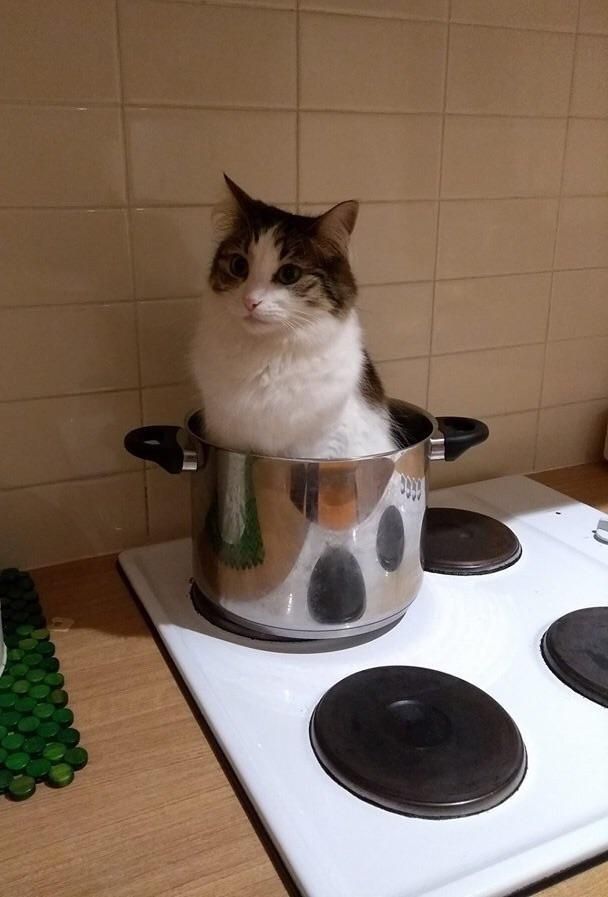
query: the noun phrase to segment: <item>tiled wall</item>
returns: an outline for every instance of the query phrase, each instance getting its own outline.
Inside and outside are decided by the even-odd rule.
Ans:
[[[122,451],[122,433],[142,421],[177,422],[191,400],[185,355],[203,281],[210,238],[209,214],[224,169],[255,195],[308,210],[353,196],[363,201],[353,248],[369,342],[390,392],[443,413],[477,414],[489,419],[492,441],[455,464],[435,467],[437,484],[597,459],[608,406],[608,0],[555,0],[320,0],[204,3],[169,0],[0,0],[0,431],[0,554],[7,563],[42,564],[177,535],[187,527],[187,480],[142,467]]]

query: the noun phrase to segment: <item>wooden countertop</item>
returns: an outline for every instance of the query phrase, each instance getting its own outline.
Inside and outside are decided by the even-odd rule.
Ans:
[[[202,897],[297,897],[296,891],[203,720],[190,701],[163,650],[115,568],[115,557],[103,557],[37,570],[34,575],[47,615],[74,619],[71,629],[53,633],[83,745],[89,750],[90,762],[69,788],[58,792],[40,787],[34,798],[21,804],[3,804],[0,833],[0,892],[13,897]],[[608,512],[608,465],[597,464],[537,475],[533,478]],[[548,897],[604,897],[608,892],[608,856],[574,875],[520,893]]]

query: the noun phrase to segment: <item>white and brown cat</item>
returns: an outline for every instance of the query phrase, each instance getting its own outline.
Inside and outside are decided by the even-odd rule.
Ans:
[[[342,202],[318,217],[295,215],[252,198],[226,176],[231,202],[225,211],[223,233],[213,259],[192,357],[195,379],[201,394],[208,440],[223,447],[265,455],[308,458],[348,458],[390,451],[396,448],[382,383],[363,345],[361,328],[355,306],[357,288],[348,257],[348,246],[359,208],[355,201]]]

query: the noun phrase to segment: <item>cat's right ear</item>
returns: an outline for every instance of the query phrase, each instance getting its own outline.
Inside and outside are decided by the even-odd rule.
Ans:
[[[246,216],[252,210],[255,205],[255,200],[251,197],[229,177],[224,173],[224,180],[239,211]]]

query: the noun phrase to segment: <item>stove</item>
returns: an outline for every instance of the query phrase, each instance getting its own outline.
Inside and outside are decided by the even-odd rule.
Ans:
[[[468,575],[426,572],[422,590],[401,621],[384,631],[343,642],[268,642],[221,629],[196,610],[190,598],[190,541],[182,540],[123,552],[120,562],[304,897],[499,897],[602,852],[608,844],[608,548],[594,537],[599,513],[523,477],[509,477],[433,493],[430,505],[472,513],[459,516],[466,526],[485,516],[498,561],[489,573],[469,535],[457,537],[467,545]],[[450,514],[439,518],[439,527],[461,533]],[[450,546],[442,554],[453,562]]]

